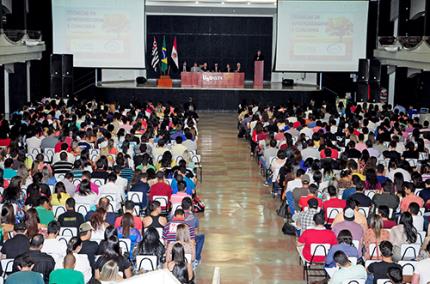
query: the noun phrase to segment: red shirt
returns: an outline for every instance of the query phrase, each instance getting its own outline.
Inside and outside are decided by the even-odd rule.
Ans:
[[[157,182],[156,184],[152,185],[150,189],[149,200],[151,201],[153,200],[153,196],[167,196],[169,201],[172,194],[172,190],[170,186],[167,184],[163,182]]]
[[[323,202],[323,206],[322,206],[325,212],[325,221],[331,224],[332,223],[334,219],[334,215],[329,217],[333,217],[333,218],[327,219],[327,208],[340,208],[344,209],[346,206],[346,200],[340,199],[336,197],[334,198],[332,198]],[[333,215],[333,213],[331,214]]]
[[[143,226],[143,224],[141,218],[136,216],[133,216],[134,222],[134,228],[135,228],[140,231],[142,230]],[[116,218],[114,225],[115,228],[117,228],[121,226],[121,224],[123,216],[120,216]]]
[[[386,229],[390,229],[397,225],[397,224],[395,221],[391,220],[390,220],[386,219],[388,220],[383,220],[383,228]]]
[[[328,244],[332,245],[337,244],[337,241],[335,233],[333,231],[324,229],[308,229],[303,232],[303,234],[299,237],[298,242],[304,244],[303,253],[304,258],[308,261],[310,261],[312,256],[311,251],[311,244]],[[315,262],[324,262],[326,257],[322,256],[315,256],[312,261]],[[327,253],[328,255],[328,250]]]
[[[304,196],[300,197],[299,202],[299,207],[303,209],[303,208],[308,207],[308,200],[312,199],[313,198],[318,200],[318,207],[321,208],[322,208],[323,204],[321,199],[316,197],[313,195],[311,194],[306,195],[308,196]]]

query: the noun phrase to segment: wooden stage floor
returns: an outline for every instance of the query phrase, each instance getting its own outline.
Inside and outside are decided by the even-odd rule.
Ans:
[[[279,202],[271,197],[269,187],[265,187],[256,162],[254,158],[250,157],[248,144],[243,140],[237,138],[236,122],[236,114],[232,112],[205,112],[200,114],[199,129],[199,150],[202,156],[203,170],[203,183],[198,186],[198,191],[206,205],[206,211],[200,214],[200,227],[206,238],[203,250],[202,262],[197,269],[197,284],[211,283],[214,267],[220,267],[221,275],[221,283],[232,283],[236,284],[249,283],[304,283],[302,276],[302,267],[298,264],[295,237],[283,235],[281,231],[283,219],[277,216],[275,210],[280,206]]]

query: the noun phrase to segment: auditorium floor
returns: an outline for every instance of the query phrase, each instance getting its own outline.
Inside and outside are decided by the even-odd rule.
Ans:
[[[249,154],[249,148],[245,141],[237,138],[236,113],[222,113],[209,112],[200,114],[199,129],[199,150],[202,156],[203,170],[203,182],[199,187],[199,193],[206,204],[206,210],[200,217],[200,224],[201,230],[206,236],[201,265],[197,268],[197,284],[206,283],[211,283],[214,267],[220,267],[221,277],[221,283],[287,283],[305,283],[302,279],[302,270],[298,263],[298,258],[293,237],[283,235],[281,231],[283,219],[277,216],[275,211],[279,204],[271,197],[269,188],[264,186],[255,161]]]

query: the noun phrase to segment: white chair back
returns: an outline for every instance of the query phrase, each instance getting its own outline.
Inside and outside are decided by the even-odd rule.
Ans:
[[[65,242],[66,246],[67,246],[68,243],[72,237],[73,236],[58,236],[55,238],[59,241],[61,241]]]
[[[344,284],[365,284],[365,279],[351,279],[349,280],[345,280],[341,283]]]
[[[77,204],[75,205],[76,211],[77,212],[84,216],[85,217],[90,210],[90,208],[91,206],[87,204]]]
[[[58,217],[62,214],[66,212],[66,208],[65,207],[60,205],[61,206],[52,206],[52,212],[53,212],[56,219],[58,219]]]
[[[377,282],[377,284],[392,284],[391,280],[389,279],[378,279]]]
[[[105,184],[105,179],[97,178],[91,178],[91,182],[98,186],[101,186]]]
[[[168,198],[165,196],[153,196],[153,201],[157,201],[160,202],[161,207],[167,207],[168,202]]]
[[[372,259],[374,257],[380,256],[381,254],[379,250],[379,246],[375,244],[369,244],[369,251],[370,259]]]
[[[327,210],[327,219],[335,219],[338,214],[343,213],[343,208],[336,208],[328,207]]]
[[[416,243],[421,245],[423,244],[426,237],[426,232],[424,231],[418,231],[417,234],[417,239]]]
[[[152,271],[157,269],[157,256],[153,255],[137,255],[136,258],[136,263],[137,269],[138,271],[142,270],[147,271]]]
[[[1,265],[3,272],[2,278],[3,277],[5,277],[6,273],[11,273],[13,271],[13,267],[14,259],[1,259]]]
[[[402,266],[403,275],[406,276],[412,276],[414,273],[417,262],[418,261],[399,261],[398,264]]]
[[[327,256],[327,254],[331,246],[330,244],[320,244],[315,243],[311,244],[311,255],[312,257],[319,256]]]
[[[402,244],[401,247],[401,260],[411,260],[416,259],[416,258],[419,254],[420,248],[420,244]]]
[[[369,215],[369,212],[370,208],[368,207],[359,207],[358,211],[362,213],[367,219]]]
[[[119,243],[121,250],[122,254],[126,253],[131,253],[131,240],[127,238],[121,238],[119,239]]]
[[[136,192],[130,191],[132,192],[128,192],[128,199],[134,202],[135,203],[142,203],[143,197],[143,193],[141,192]]]
[[[76,227],[61,227],[60,229],[59,236],[68,236],[72,237],[77,236],[78,231]]]

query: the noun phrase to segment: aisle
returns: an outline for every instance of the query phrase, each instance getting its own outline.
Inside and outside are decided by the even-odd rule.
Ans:
[[[206,240],[203,252],[202,262],[197,271],[197,284],[209,283],[215,266],[221,267],[221,283],[286,283],[302,283],[302,271],[299,265],[296,251],[294,238],[285,236],[280,232],[284,221],[276,215],[275,209],[278,205],[269,193],[269,188],[264,186],[255,161],[249,154],[249,149],[247,143],[237,137],[235,113],[201,113],[199,125],[199,150],[202,156],[203,166],[203,182],[200,186],[200,193],[206,203],[206,212],[200,218],[201,230],[206,234]]]

